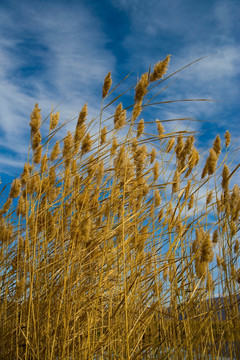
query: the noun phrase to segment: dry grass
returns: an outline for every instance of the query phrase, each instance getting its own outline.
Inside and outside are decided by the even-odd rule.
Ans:
[[[110,72],[105,78],[102,95],[103,100],[99,117],[89,122],[87,118],[87,104],[80,112],[74,133],[69,131],[63,141],[53,142],[60,127],[60,112],[50,114],[49,135],[43,140],[41,134],[41,111],[36,104],[31,116],[31,152],[20,177],[13,181],[7,200],[2,204],[0,212],[0,260],[1,264],[0,343],[1,359],[87,359],[184,359],[193,359],[194,354],[220,359],[225,341],[240,343],[240,326],[237,302],[240,279],[238,268],[240,195],[237,184],[230,190],[229,183],[236,170],[231,166],[230,133],[225,134],[226,143],[222,148],[220,137],[216,138],[206,163],[202,165],[200,155],[195,147],[193,134],[175,129],[167,133],[159,119],[153,124],[147,121],[147,111],[156,94],[156,86],[161,87],[165,82],[161,79],[166,72],[170,56],[156,65],[152,73],[144,73],[135,87],[134,103],[125,110],[118,95],[107,104],[112,82]],[[223,295],[227,318],[221,320],[210,300],[217,294]],[[105,112],[114,106],[116,110],[111,119],[106,119]],[[228,350],[230,359],[235,358],[233,345]],[[95,134],[91,134],[90,127],[95,125],[100,128]],[[126,132],[123,138],[120,128]]]

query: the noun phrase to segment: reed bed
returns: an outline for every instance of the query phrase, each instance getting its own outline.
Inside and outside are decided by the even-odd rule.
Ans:
[[[237,170],[230,133],[226,130],[225,139],[216,136],[206,161],[195,148],[195,133],[179,130],[175,122],[170,132],[168,123],[153,120],[148,114],[150,107],[159,105],[166,80],[173,75],[165,76],[171,57],[156,64],[153,70],[143,74],[134,87],[134,100],[127,107],[123,105],[128,88],[118,95],[119,86],[112,87],[111,72],[104,79],[100,114],[90,122],[86,103],[78,115],[74,132],[68,131],[63,140],[56,140],[60,130],[66,123],[60,124],[60,111],[49,114],[49,134],[43,138],[41,108],[36,104],[30,117],[31,141],[28,159],[20,175],[12,182],[8,196],[2,197],[0,216],[1,299],[0,304],[0,358],[9,360],[22,359],[67,359],[71,360],[108,359],[221,359],[222,355],[236,360],[240,337],[239,298],[240,273],[238,268],[240,195],[238,185],[230,186],[231,179]],[[215,302],[216,295],[221,297],[221,302]]]

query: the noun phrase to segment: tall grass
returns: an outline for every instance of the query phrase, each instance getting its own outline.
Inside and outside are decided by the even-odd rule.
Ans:
[[[114,95],[119,87],[112,88],[111,73],[106,76],[103,87],[100,115],[89,122],[87,104],[84,105],[77,118],[75,132],[68,131],[64,139],[56,140],[60,129],[66,124],[59,125],[60,112],[51,113],[49,117],[49,135],[42,140],[42,122],[41,111],[37,103],[31,115],[31,144],[28,160],[20,176],[13,181],[8,197],[1,206],[0,215],[1,250],[0,359],[164,359],[221,358],[228,342],[228,355],[232,360],[237,356],[235,346],[240,340],[240,322],[237,297],[239,291],[240,275],[237,265],[239,253],[239,223],[240,201],[239,186],[230,187],[230,180],[239,167],[233,167],[233,149],[229,132],[225,133],[225,143],[217,136],[205,162],[194,145],[195,138],[192,132],[178,130],[177,126],[168,132],[169,123],[154,121],[148,116],[148,109],[156,104],[168,76],[163,79],[170,59],[169,55],[165,60],[156,64],[153,70],[142,75],[135,86],[134,100],[131,106],[124,108],[124,93]],[[224,319],[212,300],[217,296],[222,296],[226,315]]]

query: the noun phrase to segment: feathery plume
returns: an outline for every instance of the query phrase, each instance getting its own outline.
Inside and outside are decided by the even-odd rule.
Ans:
[[[207,232],[204,236],[204,238],[201,245],[201,254],[200,261],[203,262],[211,262],[213,260],[213,256],[212,243],[210,238],[210,234],[208,233]]]
[[[164,128],[161,122],[157,119],[157,121],[156,119],[158,133],[160,138],[161,138],[164,132]]]
[[[217,135],[214,141],[213,145],[213,149],[215,152],[217,156],[218,158],[221,152],[221,140],[219,135]]]
[[[51,153],[51,161],[53,161],[57,158],[60,153],[60,147],[59,142],[58,140],[55,144]]]
[[[166,153],[169,153],[172,149],[174,145],[175,141],[175,138],[170,138],[172,139],[169,139],[166,150]]]
[[[42,150],[42,145],[39,145],[37,149],[35,150],[34,157],[34,162],[37,164],[39,164],[41,160]]]
[[[30,120],[31,134],[33,134],[40,128],[41,122],[41,110],[42,109],[38,108],[38,103],[36,103],[33,112],[31,114]]]
[[[188,180],[187,185],[186,184],[184,195],[186,201],[187,199],[191,188],[191,184],[190,180]]]
[[[210,154],[207,160],[207,171],[209,175],[211,175],[215,172],[216,168],[216,164],[217,164],[218,157],[214,149],[210,149],[209,152]]]
[[[105,143],[106,141],[107,133],[107,129],[105,125],[101,131],[100,139],[100,143],[101,145]]]
[[[151,75],[150,76],[150,81],[152,82],[160,79],[163,78],[163,77],[167,71],[170,60],[170,55],[167,55],[166,59],[155,64],[154,69]]]
[[[72,135],[70,131],[68,131],[67,135],[64,139],[64,143],[62,151],[63,157],[65,158],[70,154],[73,144],[73,139]]]
[[[158,207],[161,203],[161,197],[158,189],[155,189],[154,194],[155,207]]]
[[[119,103],[117,107],[116,108],[114,116],[114,127],[117,131],[118,130],[124,126],[126,121],[126,110],[123,110],[122,103]]]
[[[82,142],[82,146],[81,149],[82,155],[88,152],[89,151],[90,151],[92,143],[91,137],[89,133],[88,132]]]
[[[32,142],[32,146],[33,150],[36,150],[39,145],[40,145],[42,137],[41,136],[40,130],[37,130],[33,135]]]
[[[227,165],[225,163],[224,165],[222,175],[222,187],[224,191],[227,191],[228,190],[229,182],[229,169]]]
[[[175,151],[177,159],[180,159],[181,158],[181,154],[183,150],[184,146],[184,142],[182,134],[180,133],[177,139],[177,143],[175,147]]]
[[[216,228],[213,233],[212,240],[212,241],[215,245],[218,241],[219,233],[218,235],[218,231]]]
[[[21,181],[22,185],[25,185],[30,175],[30,170],[29,166],[30,168],[29,164],[25,163],[24,165],[24,169],[21,175]]]
[[[144,119],[141,119],[138,124],[137,131],[137,138],[140,137],[144,130]]]
[[[143,74],[142,75],[135,89],[135,102],[139,102],[142,101],[143,98],[147,91],[148,83],[148,74],[147,72]]]
[[[134,106],[132,116],[133,121],[135,121],[138,117],[140,114],[142,110],[142,101],[139,101],[135,103]]]
[[[9,195],[10,198],[15,198],[19,196],[20,195],[21,187],[21,183],[20,179],[17,178],[13,180]]]
[[[88,112],[87,102],[83,107],[79,114],[78,120],[77,123],[76,128],[81,127],[84,123],[86,119]]]
[[[57,126],[60,118],[60,112],[58,111],[57,113],[53,114],[51,114],[50,119],[50,130],[54,130]]]
[[[188,206],[188,210],[192,209],[192,208],[194,204],[194,195],[191,195]]]
[[[211,202],[212,198],[212,191],[210,191],[207,196],[206,201],[206,205],[207,205]]]
[[[156,161],[154,164],[153,168],[154,182],[156,182],[159,176],[159,163]]]
[[[240,246],[239,240],[237,238],[235,241],[234,249],[234,253],[237,254],[238,254]]]
[[[150,163],[151,165],[154,161],[156,157],[156,152],[155,148],[153,148],[150,154]]]
[[[180,175],[178,171],[179,170],[176,170],[173,178],[172,189],[172,193],[175,193],[179,191],[180,179]]]
[[[231,140],[231,136],[228,130],[227,130],[225,134],[225,145],[227,149],[230,144]]]
[[[116,150],[118,146],[118,143],[116,138],[114,137],[113,136],[112,143],[111,152],[111,156],[114,156],[116,154]]]
[[[107,95],[109,91],[112,84],[111,72],[109,72],[106,76],[104,80],[104,82],[102,92],[102,98],[105,98]]]

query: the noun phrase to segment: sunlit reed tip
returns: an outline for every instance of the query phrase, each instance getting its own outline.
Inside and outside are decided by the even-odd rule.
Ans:
[[[165,60],[158,62],[154,67],[153,73],[151,74],[150,79],[151,82],[158,80],[162,78],[164,78],[163,77],[167,71],[170,60],[170,55],[167,55],[166,59],[165,57]]]
[[[40,128],[41,122],[41,110],[38,106],[38,103],[36,103],[33,112],[31,114],[30,124],[31,130],[31,134],[33,134]]]
[[[58,111],[57,113],[53,114],[50,115],[50,130],[54,130],[57,126],[60,118],[60,112]]]
[[[21,183],[20,179],[17,178],[13,180],[9,195],[10,198],[15,198],[19,196],[20,195],[21,187]]]
[[[135,102],[143,101],[142,100],[147,91],[148,83],[149,85],[148,78],[148,74],[147,72],[143,74],[142,75],[140,79],[135,88],[135,99],[134,97]]]
[[[102,92],[102,96],[104,99],[107,95],[109,91],[112,84],[111,72],[109,72],[106,76],[104,80],[104,82]]]
[[[138,124],[137,131],[137,138],[140,137],[144,130],[144,119],[141,119]]]
[[[225,134],[225,145],[227,149],[230,144],[231,140],[231,136],[228,130],[227,130]]]

